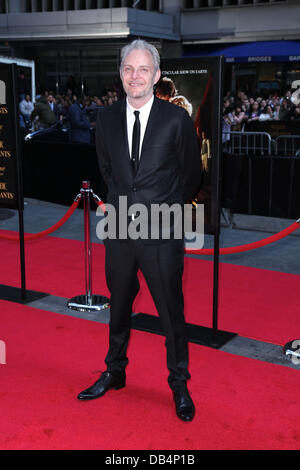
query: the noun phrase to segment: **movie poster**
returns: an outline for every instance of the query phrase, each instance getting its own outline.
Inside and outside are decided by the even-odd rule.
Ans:
[[[0,64],[0,208],[19,209],[18,188],[18,156],[17,147],[18,143],[16,137],[16,106],[13,85],[13,74],[15,74],[15,70],[13,65],[4,64]]]
[[[218,205],[220,177],[221,125],[221,102],[223,61],[221,57],[213,57],[209,58],[189,59],[170,59],[162,61],[162,76],[156,87],[155,93],[158,98],[167,100],[186,109],[194,124],[198,136],[202,168],[202,181],[199,181],[199,188],[193,199],[192,203],[196,209],[197,204],[204,204],[205,233],[214,234],[218,223],[218,216],[217,209]]]

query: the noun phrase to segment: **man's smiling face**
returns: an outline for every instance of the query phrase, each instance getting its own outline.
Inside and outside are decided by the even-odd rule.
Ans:
[[[155,70],[152,57],[150,52],[146,50],[135,49],[129,53],[124,60],[120,74],[124,89],[127,95],[128,100],[131,105],[136,108],[140,108],[147,103],[153,94],[153,87],[160,77],[160,70],[156,71]]]

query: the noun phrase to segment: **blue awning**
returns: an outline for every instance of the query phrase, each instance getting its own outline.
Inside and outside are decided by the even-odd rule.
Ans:
[[[281,62],[291,62],[300,61],[300,41],[258,41],[260,42],[221,44],[210,44],[184,45],[184,57],[215,56],[224,56],[226,63],[245,63]]]

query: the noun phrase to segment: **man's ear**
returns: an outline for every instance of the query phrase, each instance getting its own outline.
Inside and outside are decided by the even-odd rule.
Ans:
[[[161,71],[162,70],[158,69],[155,75],[154,82],[155,85],[159,80],[161,76]]]

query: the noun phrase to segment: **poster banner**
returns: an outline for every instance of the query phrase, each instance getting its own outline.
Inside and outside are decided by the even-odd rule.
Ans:
[[[18,171],[19,165],[18,158],[18,147],[17,134],[16,105],[14,88],[15,78],[14,80],[15,69],[14,65],[6,64],[0,64],[0,208],[19,209],[18,190]]]
[[[220,158],[221,120],[221,102],[223,67],[223,57],[201,57],[193,59],[166,59],[162,61],[162,76],[156,87],[155,93],[157,97],[167,100],[186,109],[194,124],[199,141],[203,173],[202,179],[199,183],[199,189],[192,201],[193,205],[204,204],[205,233],[214,234],[218,225],[217,202],[219,191]]]

